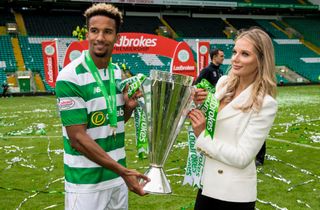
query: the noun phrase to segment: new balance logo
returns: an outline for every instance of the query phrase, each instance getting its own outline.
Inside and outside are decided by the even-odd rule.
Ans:
[[[101,91],[100,87],[95,87],[93,92],[94,94],[98,93],[102,92]]]

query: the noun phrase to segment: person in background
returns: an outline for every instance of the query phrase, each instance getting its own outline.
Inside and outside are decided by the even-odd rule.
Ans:
[[[9,86],[5,80],[2,85],[3,92],[2,93],[2,97],[6,97],[7,95],[7,91],[8,93]]]
[[[198,109],[192,110],[189,115],[195,135],[197,136],[195,147],[206,156],[201,182],[203,187],[198,192],[195,205],[196,210],[216,209],[219,210],[231,209],[244,210],[254,210],[257,197],[257,176],[255,162],[255,157],[263,144],[271,128],[277,111],[276,92],[275,65],[274,50],[272,42],[268,34],[258,28],[249,28],[251,29],[241,31],[235,41],[231,61],[231,68],[227,76],[222,76],[217,84],[215,95],[220,102],[215,127],[214,137],[211,140],[210,135],[206,136],[204,131],[206,120],[204,114]],[[194,100],[197,105],[203,101],[205,94],[203,89],[197,89]]]
[[[211,62],[207,67],[201,70],[199,75],[196,80],[195,83],[196,84],[200,83],[203,78],[207,79],[211,84],[215,87],[218,80],[223,74],[223,73],[220,69],[220,65],[223,63],[224,59],[224,53],[222,49],[212,49],[210,52],[210,56]]]
[[[97,210],[110,209],[128,209],[128,188],[139,195],[145,195],[143,188],[146,182],[150,181],[148,177],[134,170],[126,168],[126,159],[124,137],[124,122],[129,119],[133,110],[138,104],[135,99],[142,94],[138,92],[129,99],[126,90],[123,94],[116,88],[115,83],[121,81],[121,69],[110,61],[113,47],[119,37],[119,32],[122,21],[122,14],[117,8],[110,4],[99,3],[92,6],[83,13],[86,18],[88,30],[87,39],[89,43],[89,51],[83,51],[81,56],[73,61],[60,72],[57,79],[56,88],[59,109],[63,127],[65,183],[65,209]]]

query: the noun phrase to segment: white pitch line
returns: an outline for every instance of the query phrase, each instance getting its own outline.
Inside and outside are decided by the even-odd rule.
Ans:
[[[297,124],[301,123],[300,124],[313,122],[318,121],[320,121],[320,118],[314,118],[316,119],[312,119],[301,121],[292,122],[282,123],[273,124],[273,126],[284,126],[289,124],[293,125],[291,124]]]
[[[309,148],[316,149],[320,150],[320,147],[313,146],[305,144],[301,144],[299,143],[293,142],[286,140],[274,138],[268,138],[268,140],[270,140],[278,142],[292,144],[298,146]]]
[[[0,139],[2,138],[17,139],[26,139],[41,138],[62,138],[62,136],[1,136]]]
[[[291,144],[302,147],[310,148],[320,150],[320,147],[313,146],[305,144],[301,144],[299,143],[293,142],[286,140],[274,138],[268,138],[268,140],[270,140],[283,143]],[[31,139],[38,138],[36,139],[43,138],[62,138],[62,136],[2,136],[0,139],[2,138],[17,139]],[[127,133],[129,134],[125,134],[126,137],[130,137],[135,136],[135,134]]]

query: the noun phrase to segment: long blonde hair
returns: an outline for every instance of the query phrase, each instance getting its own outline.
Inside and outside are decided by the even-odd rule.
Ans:
[[[240,32],[235,41],[245,37],[248,40],[252,43],[254,47],[254,51],[257,57],[258,69],[256,77],[254,81],[252,90],[251,95],[248,101],[236,108],[238,108],[245,112],[252,109],[257,112],[259,111],[262,105],[264,97],[267,94],[275,98],[276,94],[275,62],[274,52],[274,48],[271,39],[266,32],[256,27],[255,27]],[[222,86],[227,85],[225,94],[220,98],[224,99],[228,104],[234,97],[235,93],[240,81],[239,76],[233,74],[232,71],[229,71],[227,80]]]

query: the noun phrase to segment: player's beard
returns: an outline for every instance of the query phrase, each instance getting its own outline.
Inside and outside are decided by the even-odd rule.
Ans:
[[[93,51],[94,55],[99,58],[101,58],[108,57],[110,52],[108,51],[110,51],[109,48],[111,46],[104,43],[103,45],[105,46],[102,48],[106,50],[102,51],[97,48],[95,49],[96,46],[94,46]]]
[[[97,57],[102,58],[107,57],[108,53],[108,51],[102,53],[98,53],[94,52],[94,55]]]

